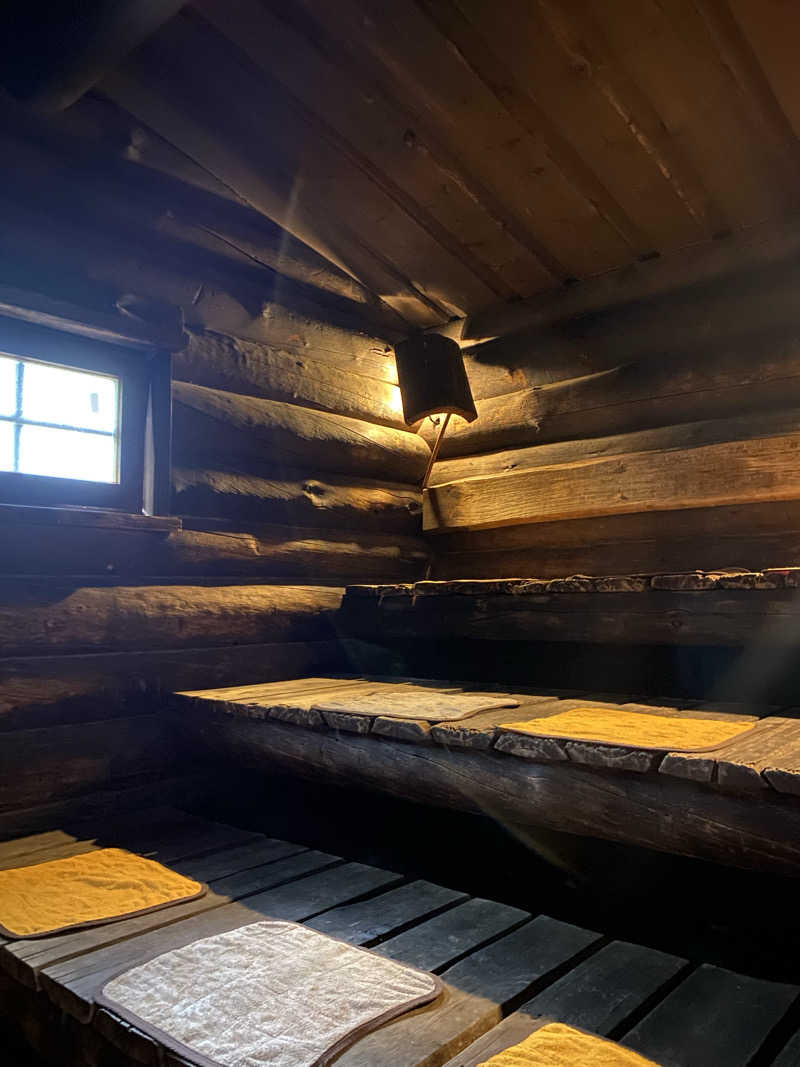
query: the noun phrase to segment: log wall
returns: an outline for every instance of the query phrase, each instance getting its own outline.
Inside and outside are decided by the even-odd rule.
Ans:
[[[129,293],[182,308],[188,343],[174,356],[172,516],[167,520],[0,505],[0,723],[5,759],[0,811],[49,803],[91,790],[161,783],[177,772],[175,737],[161,721],[162,691],[262,681],[346,669],[349,664],[334,621],[346,584],[414,580],[425,576],[430,551],[421,536],[421,482],[430,452],[425,440],[404,425],[391,345],[400,320],[354,281],[215,185],[197,166],[166,149],[149,163],[163,172],[99,158],[97,137],[108,137],[108,112],[97,130],[84,107],[81,139],[28,126],[0,134],[17,167],[0,177],[0,281],[100,313]]]
[[[735,250],[715,264],[715,275],[682,287],[679,273],[667,277],[661,264],[641,264],[629,278],[591,281],[536,305],[461,325],[480,418],[470,425],[456,419],[444,442],[424,505],[424,527],[434,547],[436,578],[544,577],[665,572],[675,570],[785,566],[798,562],[800,491],[794,470],[800,441],[800,342],[790,292],[800,270],[797,254],[774,238],[774,256],[753,268],[735,270]],[[642,282],[650,267],[665,285],[650,293]],[[428,420],[420,434],[431,442],[436,429]],[[497,336],[480,341],[489,329]]]

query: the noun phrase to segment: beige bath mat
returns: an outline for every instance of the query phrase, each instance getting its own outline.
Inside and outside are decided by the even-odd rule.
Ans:
[[[436,998],[442,987],[438,978],[288,921],[265,920],[204,939],[166,953],[107,982],[97,1001],[171,1049],[202,1067],[249,1067],[258,1063],[275,1067],[321,1067],[348,1046],[384,1022]]]
[[[343,696],[339,699],[321,700],[313,705],[314,709],[323,712],[338,712],[433,722],[447,722],[461,720],[485,711],[519,707],[519,701],[500,695],[473,693],[435,693],[421,688],[419,692],[378,693],[349,697]]]
[[[120,849],[107,848],[71,857],[0,871],[0,934],[13,938],[41,937],[71,929],[114,921],[196,898],[206,891],[202,884],[178,874],[156,862]]]
[[[576,741],[592,742],[639,749],[651,749],[661,751],[701,751],[720,746],[752,728],[756,724],[723,720],[646,714],[614,708],[587,707],[568,710],[547,717],[503,724],[501,729],[527,735]]]

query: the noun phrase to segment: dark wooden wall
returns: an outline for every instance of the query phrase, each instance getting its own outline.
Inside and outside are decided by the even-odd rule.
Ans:
[[[458,423],[445,441],[425,507],[425,523],[436,557],[435,576],[449,578],[631,574],[737,567],[750,569],[793,564],[800,560],[800,493],[796,476],[796,455],[800,440],[800,345],[794,295],[800,275],[795,226],[765,231],[748,243],[732,241],[675,262],[648,263],[499,315],[477,317],[463,327],[473,366],[480,418],[473,424]],[[488,342],[470,342],[469,334],[496,336]]]
[[[0,812],[112,786],[138,788],[192,770],[191,761],[172,759],[181,738],[167,733],[160,716],[162,691],[243,683],[341,669],[349,664],[337,639],[336,613],[347,582],[415,579],[424,576],[429,553],[421,536],[420,482],[430,453],[423,439],[403,425],[391,346],[383,335],[387,309],[375,308],[356,283],[216,189],[202,188],[203,173],[167,152],[173,179],[97,160],[94,127],[83,138],[31,128],[6,130],[2,141],[17,166],[0,180],[0,281],[97,311],[110,312],[127,292],[182,308],[187,326],[187,345],[174,359],[173,519],[0,508],[0,733]]]

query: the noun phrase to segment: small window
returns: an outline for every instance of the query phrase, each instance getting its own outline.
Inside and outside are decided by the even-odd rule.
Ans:
[[[59,477],[114,484],[119,482],[120,402],[120,377],[101,375],[0,354],[0,419],[3,423],[0,439],[0,470],[22,474]]]
[[[164,495],[154,503],[156,482],[168,482],[169,448],[169,355],[155,350],[133,350],[22,322],[0,319],[0,502],[39,505],[79,505],[116,508],[127,511],[165,511]],[[166,431],[154,432],[158,415],[166,421]]]

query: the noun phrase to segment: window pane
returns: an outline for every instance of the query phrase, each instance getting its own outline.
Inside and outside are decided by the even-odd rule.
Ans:
[[[24,419],[112,432],[116,429],[118,414],[118,382],[116,378],[25,360],[22,413]]]
[[[13,415],[16,411],[16,372],[17,360],[7,356],[0,356],[0,415]]]
[[[0,422],[0,471],[14,471],[14,427],[12,423]]]
[[[19,473],[34,474],[110,483],[117,482],[116,437],[27,425],[21,427]]]

